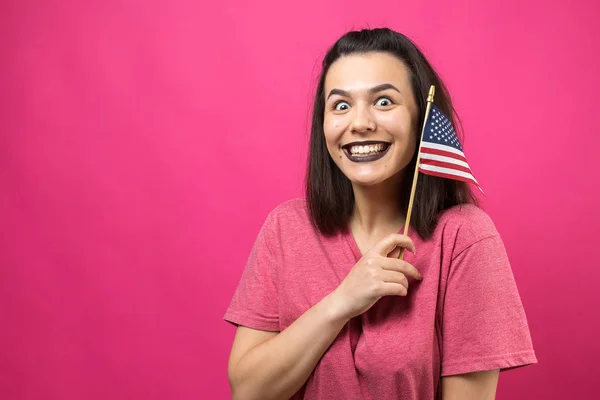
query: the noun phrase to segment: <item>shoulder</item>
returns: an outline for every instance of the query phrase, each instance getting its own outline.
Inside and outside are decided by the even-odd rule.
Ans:
[[[294,220],[302,220],[308,218],[308,215],[306,205],[306,200],[303,198],[292,198],[294,199],[287,200],[279,204],[270,211],[267,218],[269,220],[278,221],[291,219]]]
[[[283,254],[298,250],[298,246],[304,246],[310,238],[314,238],[317,234],[312,225],[306,207],[306,201],[302,198],[295,198],[283,202],[274,207],[268,214],[264,222],[259,234],[267,245],[272,254]]]
[[[281,217],[302,216],[302,217],[306,215],[306,200],[303,198],[294,198],[282,202],[272,209],[270,215],[274,217]]]
[[[464,204],[455,206],[443,211],[440,216],[437,229],[439,237],[445,242],[452,241],[455,252],[458,253],[479,241],[494,237],[499,237],[499,234],[491,217],[485,211],[473,204]]]
[[[292,198],[294,199],[287,200],[279,204],[270,211],[265,222],[265,226],[269,229],[276,230],[278,234],[283,230],[304,230],[311,227],[310,219],[307,210],[306,201],[304,198]]]

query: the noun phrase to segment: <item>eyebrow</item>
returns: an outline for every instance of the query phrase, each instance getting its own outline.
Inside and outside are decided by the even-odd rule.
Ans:
[[[389,83],[385,83],[385,84],[378,85],[371,88],[367,91],[371,94],[377,93],[386,90],[391,89],[396,91],[401,94],[400,90],[393,85]],[[333,88],[329,93],[327,97],[328,100],[332,95],[338,95],[346,97],[350,97],[350,96],[349,92],[339,89]]]

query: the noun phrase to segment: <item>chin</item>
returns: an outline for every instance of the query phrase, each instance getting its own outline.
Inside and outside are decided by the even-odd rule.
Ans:
[[[388,182],[396,181],[400,176],[402,172],[402,170],[394,172],[393,174],[378,175],[380,174],[373,174],[355,175],[357,174],[347,175],[352,184],[366,187],[379,185]]]
[[[350,177],[351,182],[356,185],[363,186],[374,186],[382,183],[391,177],[384,177],[386,178],[378,177],[364,177],[360,178],[355,177],[351,178]]]

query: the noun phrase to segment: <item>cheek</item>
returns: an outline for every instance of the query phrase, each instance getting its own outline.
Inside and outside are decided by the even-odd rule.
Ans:
[[[379,124],[383,127],[390,133],[396,137],[405,141],[409,141],[414,135],[413,130],[413,126],[411,122],[410,117],[406,115],[396,115],[388,114],[379,119]]]
[[[344,131],[344,127],[343,122],[340,118],[330,117],[325,117],[323,127],[326,141],[331,142],[338,140]]]

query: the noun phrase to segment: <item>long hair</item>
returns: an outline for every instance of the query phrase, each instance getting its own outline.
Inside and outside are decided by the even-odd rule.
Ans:
[[[431,84],[436,86],[435,103],[456,127],[459,119],[453,107],[447,88],[418,47],[404,35],[386,28],[379,28],[347,32],[329,49],[324,58],[314,101],[306,180],[306,196],[308,212],[313,225],[321,234],[328,236],[347,231],[354,206],[354,196],[350,180],[345,176],[332,159],[327,149],[324,134],[324,122],[325,100],[324,85],[326,76],[331,65],[342,56],[379,52],[389,53],[404,63],[408,70],[410,81],[418,109],[419,130],[415,130],[417,147],[420,142],[420,136],[426,109],[426,99]],[[411,222],[411,227],[424,239],[430,239],[437,225],[439,215],[442,211],[455,205],[467,203],[478,204],[470,188],[465,182],[447,179],[421,174],[417,184]],[[414,157],[405,169],[407,179],[399,190],[400,209],[406,214],[418,152],[416,150]],[[457,134],[461,134],[462,130],[457,130]]]

